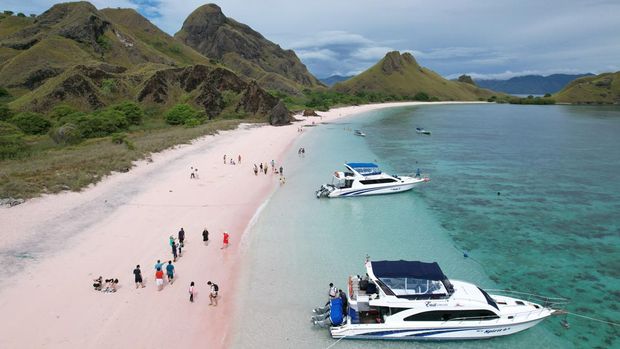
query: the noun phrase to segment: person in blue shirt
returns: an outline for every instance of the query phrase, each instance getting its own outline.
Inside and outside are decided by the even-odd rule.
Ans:
[[[172,261],[169,261],[167,266],[166,264],[166,271],[169,283],[172,285],[174,281],[174,266],[172,265]]]

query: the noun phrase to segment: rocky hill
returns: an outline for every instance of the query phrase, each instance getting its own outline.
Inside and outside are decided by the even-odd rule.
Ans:
[[[295,94],[305,88],[315,88],[323,85],[307,69],[292,50],[285,50],[265,38],[259,33],[248,26],[225,16],[219,6],[212,4],[208,4],[200,7],[190,14],[183,24],[182,29],[175,34],[176,38],[208,57],[217,59],[234,71],[257,81],[261,86],[291,94]]]
[[[587,76],[592,76],[592,74],[578,74],[574,75],[568,74],[553,74],[548,76],[534,75],[530,75],[514,77],[506,80],[482,79],[476,80],[477,85],[480,87],[512,94],[525,94],[523,95],[536,94],[543,95],[548,93],[552,94],[558,92],[573,80]]]
[[[325,78],[321,78],[320,81],[324,84],[330,87],[339,82],[345,81],[353,77],[353,75],[347,76],[337,75],[333,75]]]
[[[561,103],[586,104],[620,104],[620,71],[613,73],[605,73],[593,76],[584,77],[573,81],[558,93],[553,95],[552,98]]]
[[[431,70],[421,67],[410,53],[401,54],[397,50],[389,53],[375,65],[362,73],[346,81],[337,84],[332,87],[335,91],[347,93],[370,92],[420,99],[426,99],[471,101],[490,98],[498,93],[488,90],[482,89],[468,83],[447,80]]]
[[[90,111],[124,100],[138,101],[147,106],[157,106],[163,108],[182,101],[202,107],[209,116],[214,116],[224,110],[242,113],[265,115],[278,104],[278,100],[250,80],[239,76],[158,29],[146,19],[133,10],[117,9],[98,10],[88,2],[59,3],[34,19],[15,20],[12,16],[0,18],[0,55],[3,59],[0,65],[0,87],[7,88],[16,99],[9,104],[12,109],[46,112],[56,104],[66,104],[83,111]],[[287,123],[281,118],[274,118],[274,123]]]

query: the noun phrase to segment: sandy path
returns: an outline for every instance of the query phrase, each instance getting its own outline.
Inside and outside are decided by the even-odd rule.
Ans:
[[[253,176],[253,163],[279,161],[298,135],[297,129],[302,123],[320,122],[319,117],[284,127],[245,127],[201,139],[152,156],[154,163],[141,162],[128,173],[111,175],[101,183],[80,193],[67,193],[35,199],[13,208],[0,208],[0,261],[6,270],[0,284],[0,348],[55,348],[200,347],[219,348],[226,347],[229,339],[237,274],[242,235],[256,211],[278,184],[278,177],[273,174]],[[167,236],[175,235],[181,226],[186,230],[186,248],[176,264],[177,278],[173,286],[167,284],[159,293],[154,283],[154,262],[172,259]],[[421,104],[408,102],[341,108],[322,113],[324,121],[389,106]],[[120,288],[116,294],[93,292],[91,280],[98,276],[120,278]],[[207,279],[219,283],[221,297],[218,307],[208,306]],[[132,271],[140,263],[147,287],[135,290]],[[223,165],[222,154],[243,156],[240,165]],[[193,304],[188,301],[188,286],[191,281],[196,282],[197,297]],[[220,249],[224,229],[231,234],[231,246],[224,250]],[[210,245],[203,246],[201,232],[205,225],[210,232]],[[189,179],[190,165],[199,169],[200,179]]]

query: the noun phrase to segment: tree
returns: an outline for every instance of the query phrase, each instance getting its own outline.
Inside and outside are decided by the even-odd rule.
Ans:
[[[6,15],[11,16],[15,13],[13,11],[5,10],[3,13]]]
[[[127,128],[129,124],[123,114],[119,111],[111,109],[105,109],[89,115],[83,115],[77,118],[75,123],[80,131],[83,138],[88,138],[103,137],[118,132]]]
[[[133,125],[140,125],[144,116],[144,112],[139,105],[131,101],[127,101],[113,106],[112,105],[112,109],[121,112],[125,117],[128,122]]]
[[[9,121],[10,122],[18,127],[22,131],[27,134],[43,134],[47,132],[51,126],[51,122],[38,113],[30,112],[22,112],[12,117]]]
[[[30,14],[31,19],[32,18],[36,18],[38,16],[35,14]]]
[[[199,113],[193,108],[187,104],[177,104],[168,111],[165,116],[166,123],[173,125],[180,125],[185,123],[192,119],[199,119]]]
[[[545,96],[543,97],[547,98],[551,97],[551,94],[549,93],[547,93],[543,95]]]
[[[17,14],[17,17],[26,17],[25,14],[20,12],[20,13]]]
[[[81,131],[79,129],[76,124],[70,123],[66,123],[60,127],[53,129],[49,132],[49,136],[58,144],[75,144],[79,143],[82,139]]]

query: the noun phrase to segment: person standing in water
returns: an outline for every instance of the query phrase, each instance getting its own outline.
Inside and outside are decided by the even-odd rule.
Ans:
[[[204,244],[207,245],[208,245],[209,235],[209,233],[206,227],[205,227],[202,233],[203,239]]]
[[[143,289],[145,286],[143,282],[143,279],[141,274],[140,265],[137,265],[133,272],[134,274],[136,286],[136,288],[139,288],[140,285]]]

